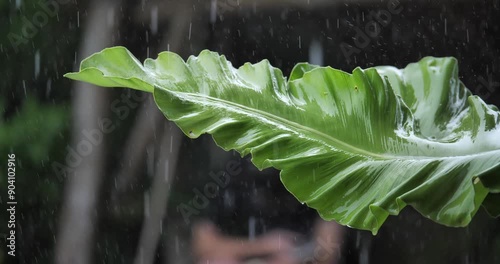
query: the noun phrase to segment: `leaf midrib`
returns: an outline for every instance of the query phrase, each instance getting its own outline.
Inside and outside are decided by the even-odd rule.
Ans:
[[[436,156],[398,156],[375,153],[353,146],[322,132],[297,123],[276,115],[240,104],[206,95],[187,92],[174,91],[163,88],[166,91],[180,95],[188,95],[179,97],[187,99],[192,96],[194,99],[189,100],[195,103],[199,103],[202,101],[206,101],[203,103],[214,101],[210,103],[215,106],[228,105],[232,107],[229,107],[223,107],[229,111],[234,112],[236,111],[231,108],[241,109],[243,113],[247,113],[249,115],[258,116],[264,123],[269,120],[273,120],[269,124],[276,127],[282,126],[294,128],[289,131],[301,134],[303,136],[312,140],[317,140],[336,149],[373,159],[386,160],[416,160],[420,161],[429,160],[434,160],[457,159],[473,156],[480,156],[492,153],[498,153],[500,156],[500,150],[492,150],[475,154],[462,155],[458,156],[434,157]],[[300,133],[299,131],[306,131],[317,136],[316,138],[310,137],[305,132]],[[328,141],[331,141],[335,144],[328,144]]]

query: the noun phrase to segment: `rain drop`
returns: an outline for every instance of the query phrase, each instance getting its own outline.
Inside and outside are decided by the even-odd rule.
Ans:
[[[38,49],[35,53],[34,62],[34,73],[35,79],[37,79],[39,75],[40,71],[40,53]]]
[[[151,33],[154,35],[156,35],[158,31],[158,8],[159,7],[155,6],[151,9],[151,19],[150,23]]]

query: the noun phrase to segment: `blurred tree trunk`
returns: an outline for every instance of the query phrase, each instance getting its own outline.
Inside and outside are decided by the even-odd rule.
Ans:
[[[105,177],[105,153],[104,134],[101,129],[98,120],[105,115],[108,109],[108,90],[100,88],[81,82],[74,82],[73,113],[73,132],[71,148],[77,152],[79,158],[69,174],[67,179],[60,221],[59,232],[56,243],[55,262],[62,264],[81,264],[94,263],[92,259],[93,251],[95,222],[97,211],[96,209],[99,205],[98,199],[103,178]],[[82,42],[79,53],[80,58],[84,58],[112,44],[112,37],[117,29],[117,23],[110,23],[110,13],[119,8],[120,0],[110,1],[92,1],[82,37]],[[89,139],[82,133],[86,131],[92,131],[100,135],[100,139],[89,145]],[[90,150],[85,148],[91,145]]]

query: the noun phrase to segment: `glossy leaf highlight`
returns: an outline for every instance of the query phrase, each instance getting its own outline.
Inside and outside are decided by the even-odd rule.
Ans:
[[[253,64],[248,63],[237,69],[222,56],[205,50],[197,57],[192,56],[186,61],[172,52],[160,53],[157,59],[147,59],[143,66],[125,48],[115,47],[95,54],[82,62],[80,72],[67,74],[66,77],[108,87],[121,86],[153,93],[158,106],[167,118],[177,124],[187,136],[195,138],[205,133],[211,134],[218,145],[226,150],[235,149],[243,155],[251,154],[253,163],[260,169],[274,167],[280,170],[283,184],[300,201],[317,210],[324,219],[337,221],[342,224],[376,233],[388,216],[397,214],[409,204],[426,217],[447,226],[466,226],[482,204],[491,212],[497,213],[499,201],[493,199],[500,191],[500,136],[499,111],[470,93],[459,79],[457,61],[452,58],[425,58],[402,69],[387,66],[364,69],[356,68],[351,74],[328,67],[320,67],[303,63],[297,65],[292,72],[289,80],[266,60]]]

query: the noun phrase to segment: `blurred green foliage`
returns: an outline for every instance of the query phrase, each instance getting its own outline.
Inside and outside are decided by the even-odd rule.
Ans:
[[[53,173],[49,161],[53,159],[62,159],[64,155],[62,146],[67,145],[67,133],[69,125],[68,114],[64,107],[60,105],[42,104],[33,97],[29,97],[23,103],[18,112],[8,119],[0,118],[0,153],[5,154],[3,166],[7,153],[14,153],[16,157],[15,197],[17,202],[16,211],[17,252],[23,251],[24,255],[21,259],[28,261],[34,259],[32,253],[38,258],[48,257],[44,260],[39,258],[40,263],[50,263],[51,259],[54,235],[62,193],[62,180]],[[7,177],[0,177],[0,198],[3,204],[7,199]],[[0,218],[0,234],[7,234],[7,218]],[[0,256],[5,254],[6,247],[0,247]],[[0,103],[0,109],[4,107],[4,103]],[[6,169],[2,167],[2,176]],[[39,251],[45,254],[35,253]]]
[[[50,160],[65,160],[65,147],[68,143],[69,122],[68,101],[70,94],[67,81],[61,79],[61,73],[73,67],[76,47],[78,43],[77,8],[73,1],[33,0],[13,1],[0,1],[0,63],[0,108],[3,112],[0,116],[0,153],[5,156],[0,163],[0,199],[2,210],[0,221],[0,264],[7,257],[3,239],[7,231],[7,219],[3,217],[7,192],[5,161],[7,153],[16,153],[16,199],[18,203],[16,210],[16,228],[17,242],[16,247],[19,263],[53,263],[53,251],[63,187],[62,179],[55,176],[50,165]],[[12,42],[12,36],[25,36],[26,26],[38,18],[40,23],[36,26],[36,31],[16,47]],[[55,12],[49,15],[42,5],[57,3],[59,9],[51,9]]]
[[[19,113],[9,120],[0,119],[0,149],[2,153],[15,152],[27,162],[34,164],[41,162],[48,161],[50,150],[58,146],[57,141],[65,140],[62,137],[62,131],[66,128],[68,115],[64,108],[58,105],[44,105],[32,98],[28,98],[23,104]],[[27,140],[31,143],[27,146]],[[10,149],[5,148],[10,147]]]

